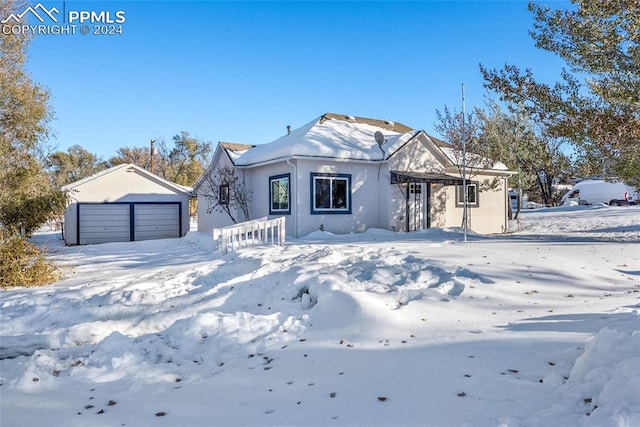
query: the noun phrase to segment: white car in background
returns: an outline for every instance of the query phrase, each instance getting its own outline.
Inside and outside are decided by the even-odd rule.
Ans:
[[[603,203],[612,206],[625,206],[638,203],[637,190],[629,186],[622,182],[607,181],[603,180],[585,180],[578,183],[562,197],[562,206],[571,202],[576,202],[581,205],[590,205],[596,203]]]

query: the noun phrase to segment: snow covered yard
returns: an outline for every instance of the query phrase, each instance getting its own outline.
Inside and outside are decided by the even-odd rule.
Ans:
[[[372,230],[364,234],[337,236],[318,232],[283,247],[253,247],[225,255],[213,251],[210,236],[192,232],[181,239],[64,248],[53,233],[37,236],[67,273],[66,279],[48,287],[0,292],[0,426],[288,425],[386,425],[625,426],[640,425],[640,207],[613,208],[598,206],[545,209],[522,213],[522,231],[506,236],[485,237],[472,235],[465,244],[459,230],[433,230],[409,234]]]

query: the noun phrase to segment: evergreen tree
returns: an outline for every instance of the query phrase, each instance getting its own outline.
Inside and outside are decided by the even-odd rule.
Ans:
[[[521,105],[536,122],[543,124],[551,138],[566,138],[574,142],[582,151],[582,159],[588,159],[596,153],[607,158],[607,162],[617,174],[631,184],[640,186],[640,52],[640,2],[633,0],[571,0],[574,5],[570,10],[556,10],[530,3],[529,7],[535,18],[534,29],[531,33],[537,47],[557,54],[567,62],[571,71],[564,70],[559,83],[548,85],[536,81],[531,70],[521,71],[517,66],[507,65],[501,70],[489,70],[481,66],[486,87],[497,92],[503,100],[514,105]],[[584,77],[582,84],[576,76]]]

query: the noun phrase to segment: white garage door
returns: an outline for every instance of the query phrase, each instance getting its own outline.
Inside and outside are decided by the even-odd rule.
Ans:
[[[180,214],[179,209],[181,207],[177,204],[134,204],[134,216],[135,220],[134,229],[134,240],[138,241],[144,240],[180,237]]]
[[[79,212],[78,216],[79,226],[79,244],[90,244],[110,242],[117,242],[130,241],[130,204],[81,204],[78,206]]]
[[[181,236],[180,203],[106,203],[102,204],[80,203],[78,207],[78,244],[92,244],[112,242],[122,242],[169,238],[176,238]],[[130,223],[133,216],[133,224]]]

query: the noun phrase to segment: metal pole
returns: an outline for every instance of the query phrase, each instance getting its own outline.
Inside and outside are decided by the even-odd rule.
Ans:
[[[463,189],[463,225],[464,241],[467,242],[467,236],[468,218],[467,214],[468,208],[468,194],[467,190],[466,167],[466,142],[465,119],[465,88],[463,82],[462,87],[462,146],[462,167]]]
[[[154,167],[154,153],[155,149],[154,146],[155,142],[156,141],[152,140],[150,142],[150,172],[153,173]]]

